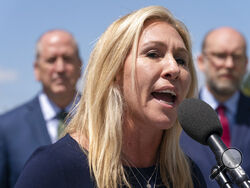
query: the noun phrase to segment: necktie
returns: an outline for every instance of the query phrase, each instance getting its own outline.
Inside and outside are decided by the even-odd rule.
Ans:
[[[225,113],[226,111],[226,107],[222,104],[220,104],[217,108],[218,115],[220,119],[221,125],[222,123],[223,130],[223,134],[221,138],[225,144],[229,147],[230,145],[230,134],[229,123],[228,118],[227,118]]]
[[[63,131],[65,127],[64,122],[65,124],[65,119],[68,114],[68,113],[63,110],[59,112],[56,116],[56,117],[58,120],[57,136],[58,135],[57,137],[59,138]]]

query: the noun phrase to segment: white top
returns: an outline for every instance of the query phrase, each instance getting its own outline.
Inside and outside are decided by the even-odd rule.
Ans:
[[[39,97],[39,101],[41,108],[42,113],[45,120],[47,129],[52,142],[53,143],[55,143],[56,142],[58,137],[57,133],[59,122],[57,118],[56,120],[56,116],[62,109],[56,106],[56,104],[52,102],[44,92],[41,92],[38,97]],[[64,109],[67,112],[69,112],[70,108],[71,108],[72,102]]]

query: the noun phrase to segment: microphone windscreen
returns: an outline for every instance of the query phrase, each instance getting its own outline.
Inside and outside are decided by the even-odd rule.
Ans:
[[[207,142],[208,137],[213,134],[217,134],[217,135],[221,136],[223,131],[221,124],[218,118],[217,114],[212,107],[205,102],[199,99],[189,98],[191,99],[186,99],[179,105],[178,112],[178,119],[184,131],[192,138],[200,143],[204,145],[208,145]]]

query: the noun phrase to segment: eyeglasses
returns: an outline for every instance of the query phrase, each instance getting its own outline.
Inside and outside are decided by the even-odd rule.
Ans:
[[[234,63],[242,63],[246,61],[246,55],[244,54],[230,54],[226,53],[214,52],[203,52],[204,55],[214,61],[216,61],[222,63],[226,61],[228,57],[229,58],[230,57]]]

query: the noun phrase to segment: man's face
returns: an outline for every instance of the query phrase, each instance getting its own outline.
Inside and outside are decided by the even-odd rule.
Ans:
[[[203,55],[198,59],[199,67],[204,73],[206,77],[207,86],[209,90],[213,93],[218,96],[232,96],[235,91],[239,89],[240,83],[246,71],[247,59],[245,51],[245,43],[243,37],[238,33],[231,31],[223,32],[216,31],[210,34],[207,38],[206,46],[204,50]]]
[[[39,47],[39,56],[35,64],[35,73],[36,79],[42,83],[44,91],[49,95],[64,95],[68,93],[75,92],[76,83],[79,78],[81,74],[81,62],[78,56],[76,51],[76,47],[70,35],[63,33],[58,33],[54,32],[56,33],[51,33],[41,39]]]

